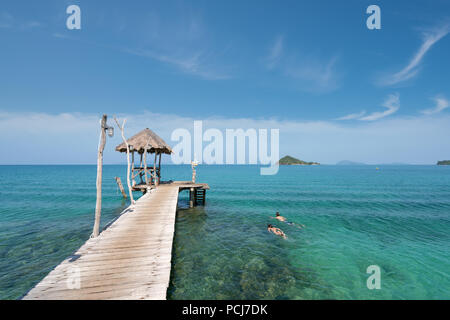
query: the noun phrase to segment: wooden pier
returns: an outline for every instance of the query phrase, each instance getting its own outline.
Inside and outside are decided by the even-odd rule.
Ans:
[[[202,183],[193,183],[189,181],[180,181],[174,182],[170,181],[168,182],[161,182],[162,185],[172,184],[176,184],[179,188],[180,192],[184,190],[189,190],[189,198],[190,208],[198,204],[205,204],[206,196],[206,192],[209,188],[208,184]],[[145,184],[139,184],[132,187],[133,191],[140,191],[145,194],[148,190],[152,190],[156,187],[152,186],[149,186]]]
[[[89,300],[96,299],[166,299],[166,294],[169,284],[171,267],[172,245],[175,227],[175,219],[179,192],[183,190],[190,190],[192,202],[192,192],[204,194],[209,187],[207,184],[195,184],[185,181],[163,183],[144,195],[97,237],[89,239],[81,248],[51,271],[47,276],[25,295],[24,299]]]

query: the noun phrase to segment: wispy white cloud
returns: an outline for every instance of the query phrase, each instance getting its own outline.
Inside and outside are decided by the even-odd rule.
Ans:
[[[127,44],[121,43],[109,44],[78,39],[65,33],[57,32],[53,33],[53,37],[80,41],[92,45],[106,47],[133,55],[151,59],[167,65],[180,72],[207,80],[222,80],[232,78],[231,73],[224,63],[218,63],[218,59],[222,56],[224,51],[210,49],[211,45],[208,36],[208,28],[203,24],[201,19],[188,12],[182,12],[173,19],[164,19],[154,12],[149,13],[146,20],[127,21],[116,12],[110,14],[121,23],[115,24],[117,34],[125,31],[134,33]],[[102,19],[105,14],[101,14],[98,21]]]
[[[434,100],[436,104],[434,108],[422,110],[421,113],[425,114],[426,115],[430,115],[439,113],[450,106],[450,102],[446,99],[443,97],[437,97],[432,100]]]
[[[315,92],[321,93],[333,91],[339,87],[338,79],[339,75],[337,68],[338,56],[334,55],[323,58],[316,55],[294,52],[288,48],[284,35],[278,35],[271,44],[267,54],[262,59],[263,64],[267,69],[277,71],[281,75],[291,80],[293,87],[302,91]]]
[[[400,83],[413,78],[418,74],[420,64],[426,53],[430,50],[432,46],[444,37],[450,32],[450,24],[445,24],[445,25],[423,32],[423,40],[422,44],[419,49],[414,55],[407,65],[401,70],[382,79],[380,84],[385,85],[391,85]]]
[[[65,39],[69,39],[71,38],[67,35],[61,33],[55,32],[57,33],[53,33],[52,36],[56,38]]]
[[[23,21],[16,19],[10,14],[7,12],[1,12],[0,15],[0,28],[5,28],[3,29],[12,28],[16,28],[22,30],[37,28],[42,26],[42,23],[39,22],[34,20],[30,21]]]
[[[20,28],[23,29],[30,29],[37,28],[42,26],[42,23],[41,23],[37,21],[28,21],[30,22],[25,22],[20,25]]]
[[[223,62],[217,61],[223,56],[226,49],[222,48],[222,50],[212,47],[214,39],[210,34],[210,30],[203,22],[202,18],[189,10],[178,13],[176,19],[171,20],[161,17],[154,12],[151,13],[149,19],[139,24],[139,29],[138,34],[140,33],[138,40],[135,44],[128,45],[123,51],[135,55],[155,60],[168,65],[184,73],[204,79],[209,80],[217,80],[228,79],[232,77],[229,70]]]
[[[339,88],[338,79],[339,77],[336,68],[337,57],[335,56],[326,61],[320,61],[317,59],[301,59],[291,60],[284,68],[284,74],[299,81],[299,87],[305,91],[320,92],[329,92]]]
[[[399,94],[390,94],[382,106],[386,108],[387,108],[387,110],[383,112],[375,112],[359,119],[359,120],[370,121],[378,120],[394,113],[400,108],[400,103]]]
[[[267,68],[272,70],[279,61],[283,52],[284,35],[278,35],[275,39],[273,43],[270,48],[268,55],[265,60]]]
[[[184,54],[178,54],[160,53],[151,50],[133,49],[125,49],[125,52],[136,55],[153,59],[176,67],[183,72],[189,74],[201,77],[201,78],[209,80],[217,80],[228,79],[231,77],[228,73],[218,71],[215,67],[209,65],[208,60],[208,56],[204,53],[199,51],[191,52]]]
[[[340,117],[334,120],[349,120],[358,119],[362,117],[366,112],[364,111],[360,111],[362,112],[349,114],[348,115],[341,117]]]
[[[394,94],[390,94],[382,105],[384,107],[388,109],[383,112],[374,112],[366,116],[364,116],[366,112],[362,111],[358,113],[354,113],[335,119],[336,120],[352,120],[373,121],[378,120],[388,116],[396,112],[400,107],[400,103],[399,94],[398,93]]]

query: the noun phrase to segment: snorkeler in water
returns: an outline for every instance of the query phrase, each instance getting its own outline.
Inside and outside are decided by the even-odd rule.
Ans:
[[[276,212],[275,216],[275,220],[276,219],[280,221],[285,222],[286,220],[286,218],[282,216],[281,216],[279,212]]]
[[[275,217],[271,217],[283,222],[284,222],[288,224],[289,225],[295,226],[301,229],[305,227],[303,224],[298,224],[288,221],[287,220],[285,217],[281,216],[279,212],[277,211],[275,215]]]
[[[287,237],[284,232],[280,229],[275,227],[271,224],[268,224],[267,230],[269,231],[267,232],[271,232],[284,238],[285,239],[287,239]]]

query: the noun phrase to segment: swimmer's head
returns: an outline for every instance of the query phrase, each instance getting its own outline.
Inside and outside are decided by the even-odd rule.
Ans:
[[[279,212],[276,212],[276,216],[280,216]]]
[[[272,224],[268,224],[268,228],[272,228],[273,227]]]

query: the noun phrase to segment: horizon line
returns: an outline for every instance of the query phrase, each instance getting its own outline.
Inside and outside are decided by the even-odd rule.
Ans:
[[[347,167],[352,166],[360,166],[383,165],[397,166],[410,165],[437,165],[437,163],[375,163],[364,163],[350,164],[328,163],[320,163],[318,165]],[[97,163],[79,163],[81,164],[73,163],[44,163],[14,164],[10,164],[0,164],[0,166],[97,166]],[[213,166],[266,166],[267,164],[213,164],[201,163],[198,165]],[[128,163],[107,163],[102,166],[122,165],[126,166]],[[180,166],[184,165],[189,166],[190,164],[161,163],[161,165],[165,165]],[[309,166],[307,165],[278,165],[281,166]],[[151,164],[148,168],[152,168]]]

